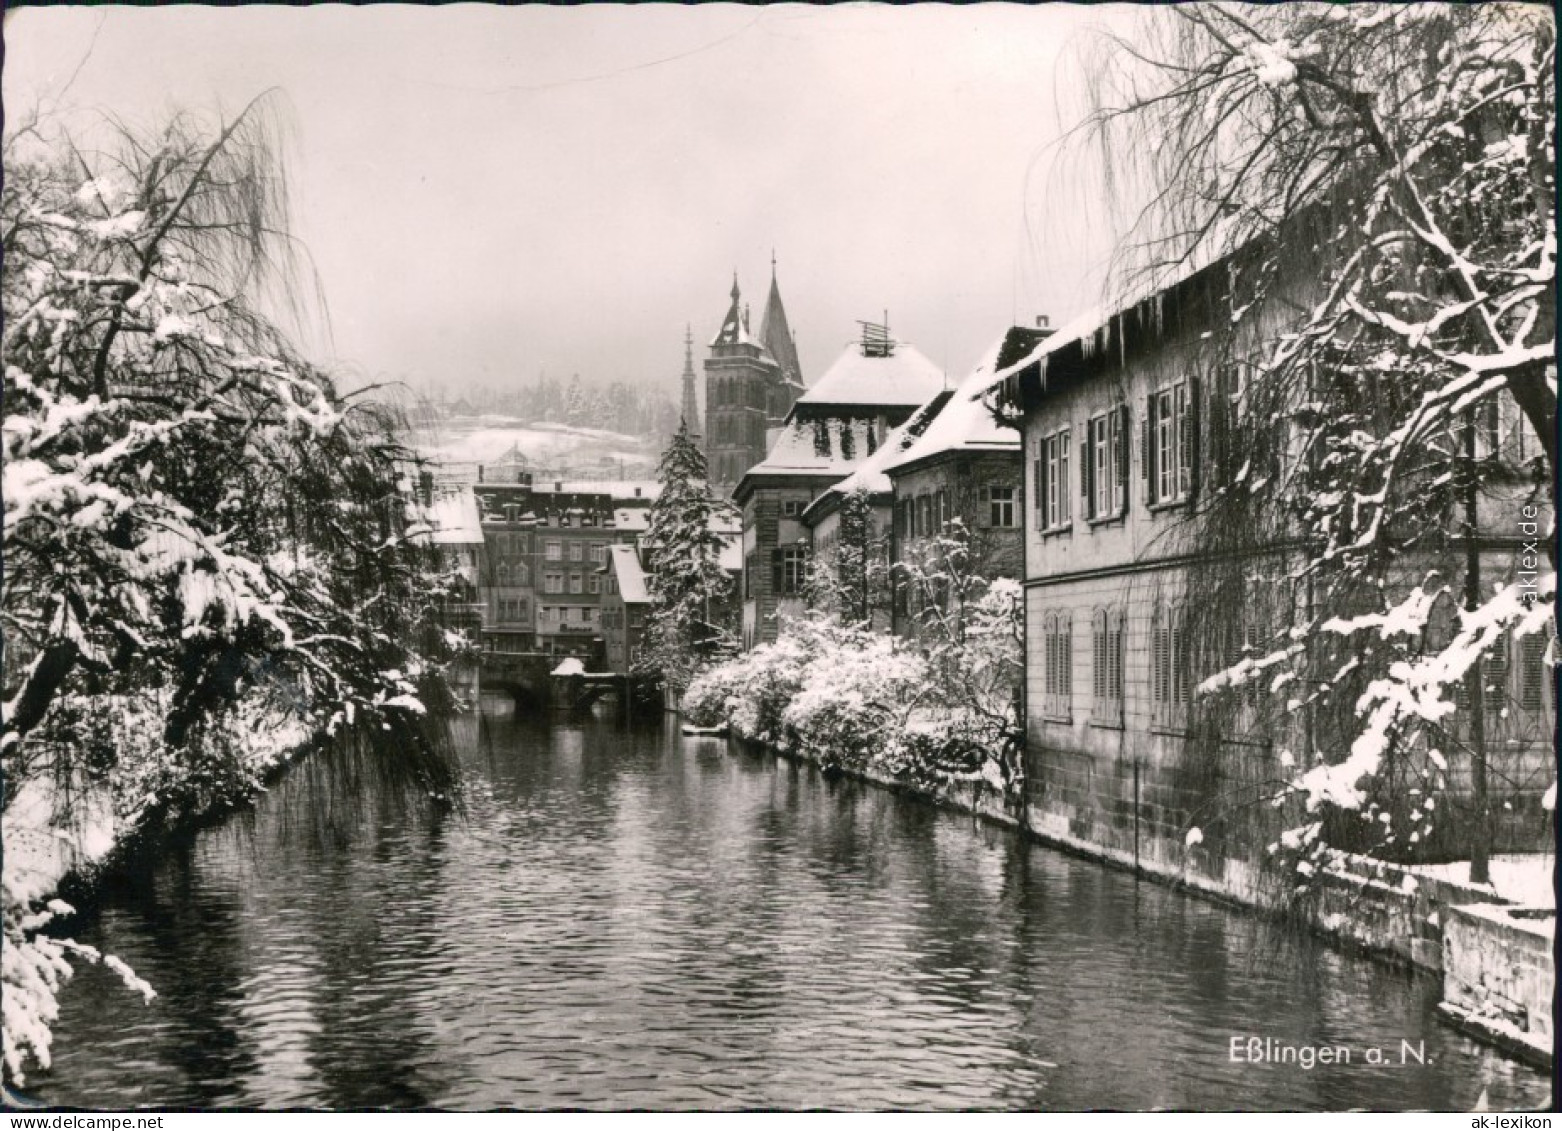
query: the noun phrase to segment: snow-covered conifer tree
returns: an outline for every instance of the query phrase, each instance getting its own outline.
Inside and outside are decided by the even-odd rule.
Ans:
[[[676,694],[681,694],[701,664],[731,649],[731,631],[723,619],[733,582],[720,563],[723,541],[714,528],[717,505],[708,492],[706,457],[682,422],[658,465],[661,491],[650,507],[645,546],[652,603],[640,671],[655,677]]]

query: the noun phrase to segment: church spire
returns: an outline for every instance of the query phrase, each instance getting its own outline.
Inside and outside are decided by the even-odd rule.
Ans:
[[[776,255],[772,250],[772,278],[759,336],[760,344],[777,364],[786,380],[798,386],[803,386],[802,373],[794,339],[780,294],[776,273]]]
[[[685,364],[682,377],[682,418],[690,437],[702,435],[696,392],[692,345],[692,326],[686,325],[686,351]]]
[[[736,272],[734,272],[730,306],[718,335],[710,344],[714,346],[740,344],[753,344],[747,332],[747,324]]]

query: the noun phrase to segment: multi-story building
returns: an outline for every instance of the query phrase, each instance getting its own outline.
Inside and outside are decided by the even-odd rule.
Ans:
[[[518,472],[515,483],[481,482],[472,488],[480,512],[485,548],[480,594],[484,607],[484,648],[491,651],[537,652],[599,660],[603,645],[600,617],[603,574],[611,545],[632,542],[645,527],[645,513],[660,487],[656,483],[566,482],[534,484],[528,474]]]
[[[745,649],[775,638],[777,614],[800,610],[809,554],[809,538],[802,514],[817,495],[854,472],[860,464],[874,455],[890,433],[945,387],[943,371],[910,345],[890,338],[886,328],[866,323],[861,341],[849,347],[813,386],[799,396],[788,412],[764,460],[746,470],[732,494],[742,513],[743,548],[742,639]]]
[[[485,540],[475,499],[469,486],[438,481],[430,470],[419,472],[417,496],[419,516],[429,529],[428,540],[438,551],[442,566],[454,577],[454,587],[442,599],[436,612],[444,626],[465,636],[476,645],[482,624],[482,605],[479,599],[479,588],[485,567]]]
[[[820,491],[802,511],[802,523],[808,530],[814,568],[835,575],[842,599],[860,620],[879,630],[890,629],[892,621],[894,542],[892,535],[894,486],[884,469],[917,441],[948,403],[953,391],[943,389],[887,435],[876,451],[846,477]],[[863,528],[843,528],[842,509],[850,496],[861,492],[869,508]],[[849,549],[853,551],[855,576],[842,576],[838,555]],[[856,546],[849,545],[852,538],[859,540]]]
[[[1297,571],[1297,542],[1283,538],[1239,558],[1216,559],[1201,550],[1198,503],[1251,478],[1277,478],[1296,457],[1299,406],[1250,417],[1243,380],[1245,363],[1288,329],[1284,309],[1308,310],[1304,277],[1241,323],[1237,339],[1214,348],[1215,330],[1230,323],[1232,277],[1223,261],[1190,274],[1143,299],[1070,324],[997,374],[1000,401],[1022,415],[1022,445],[1028,470],[1024,517],[1027,773],[1033,824],[1040,831],[1167,874],[1199,873],[1200,882],[1254,897],[1267,844],[1279,837],[1281,814],[1259,800],[1325,741],[1314,727],[1322,709],[1286,705],[1287,689],[1266,709],[1267,681],[1230,704],[1226,716],[1205,716],[1192,690],[1272,634],[1307,596],[1285,580]],[[1487,714],[1507,729],[1488,744],[1498,823],[1546,826],[1537,801],[1555,774],[1548,760],[1551,710],[1539,643],[1524,638],[1514,656],[1489,665]],[[1495,533],[1479,542],[1489,580],[1512,571],[1517,549]],[[939,508],[919,489],[903,520],[918,532]],[[1517,407],[1504,403],[1488,425],[1494,450]],[[1405,562],[1405,589],[1447,563]],[[1450,792],[1461,792],[1460,767],[1450,767]],[[1187,833],[1198,825],[1199,851],[1189,851]],[[1521,738],[1524,714],[1541,723]],[[1255,456],[1236,458],[1238,437]]]
[[[1024,468],[1018,431],[999,422],[985,395],[997,372],[1027,355],[1051,333],[1041,318],[1037,327],[1013,327],[993,345],[952,395],[947,406],[915,438],[882,464],[894,515],[892,557],[901,568],[896,571],[893,621],[896,632],[908,631],[923,602],[941,599],[937,578],[949,565],[946,539],[957,532],[966,557],[963,566],[979,576],[1020,578],[1023,568]]]
[[[734,275],[730,306],[704,364],[706,375],[706,426],[704,436],[712,494],[725,499],[746,471],[765,458],[769,433],[780,424],[805,387],[795,345],[774,272],[759,334],[750,333],[749,316]]]
[[[608,563],[602,567],[603,591],[600,616],[604,639],[607,671],[627,675],[638,659],[650,603],[649,585],[637,545],[617,544],[609,548]]]

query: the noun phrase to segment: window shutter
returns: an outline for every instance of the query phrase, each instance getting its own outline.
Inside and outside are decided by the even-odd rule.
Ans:
[[[1550,671],[1545,662],[1546,640],[1538,633],[1522,638],[1521,648],[1521,690],[1520,705],[1525,711],[1540,712],[1544,705],[1544,687]]]
[[[776,595],[782,593],[784,572],[783,559],[783,551],[780,547],[771,550],[772,568],[772,593]]]
[[[1047,471],[1047,441],[1038,439],[1035,475],[1036,485],[1036,509],[1038,530],[1045,530],[1048,524],[1047,499],[1048,484]]]
[[[1185,494],[1191,498],[1197,495],[1200,485],[1202,448],[1201,419],[1201,378],[1194,376],[1188,379],[1183,426],[1185,438],[1182,443],[1182,457],[1187,479]]]
[[[1116,457],[1116,495],[1115,504],[1118,514],[1127,514],[1129,502],[1129,448],[1131,435],[1129,409],[1126,403],[1119,407],[1114,418],[1116,425],[1115,451]]]
[[[1085,518],[1093,518],[1094,514],[1092,488],[1093,480],[1093,464],[1091,448],[1092,436],[1092,423],[1086,420],[1079,446],[1079,456],[1082,508],[1082,513]]]
[[[1106,614],[1099,610],[1093,615],[1092,634],[1092,667],[1094,707],[1096,714],[1101,714],[1107,696],[1106,631]]]
[[[1059,480],[1058,493],[1059,514],[1057,517],[1060,524],[1068,524],[1071,520],[1069,489],[1070,479],[1068,464],[1070,448],[1070,432],[1065,430],[1057,437],[1057,450],[1059,462],[1058,476]]]
[[[1157,501],[1156,496],[1157,463],[1155,447],[1157,398],[1152,394],[1144,403],[1144,409],[1141,420],[1141,475],[1144,485],[1144,500],[1146,504],[1153,504]]]

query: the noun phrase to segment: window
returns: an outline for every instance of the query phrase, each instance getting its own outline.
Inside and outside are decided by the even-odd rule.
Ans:
[[[1482,677],[1484,685],[1484,704],[1488,723],[1501,715],[1508,708],[1509,641],[1505,635],[1498,639],[1493,649],[1483,656]]]
[[[558,561],[562,560],[562,542],[555,540],[550,540],[545,543],[545,559],[548,561]]]
[[[1016,489],[1012,486],[991,485],[987,490],[989,509],[989,525],[995,528],[1009,529],[1017,526],[1017,508]]]
[[[1126,509],[1129,453],[1126,438],[1129,432],[1126,406],[1119,406],[1088,421],[1081,462],[1082,492],[1087,520],[1095,521],[1119,517]]]
[[[1066,720],[1070,717],[1072,661],[1071,640],[1071,616],[1066,610],[1046,613],[1043,620],[1044,648],[1044,695],[1043,712],[1050,718]]]
[[[571,541],[568,546],[569,560],[572,562],[581,562],[583,559],[583,544],[577,541]]]
[[[928,536],[933,532],[932,515],[932,501],[929,495],[924,494],[918,496],[916,502],[916,533],[922,536]]]
[[[515,585],[530,585],[529,567],[524,563],[517,563],[514,567],[512,573],[512,578]]]
[[[558,526],[566,528],[572,526],[571,515],[567,512],[559,514],[558,519]]]
[[[599,564],[605,564],[608,556],[606,544],[598,543],[590,546],[589,551],[589,560],[594,563]]]
[[[795,499],[787,499],[782,501],[782,515],[785,517],[794,518],[799,516],[803,509],[803,504],[801,500]]]
[[[1142,473],[1145,480],[1146,501],[1152,505],[1185,501],[1193,495],[1197,485],[1198,379],[1191,378],[1176,383],[1151,395],[1147,402],[1141,442],[1143,448]]]
[[[553,573],[545,574],[545,592],[549,594],[557,594],[563,592],[563,579],[561,574]]]
[[[615,575],[609,574],[606,579],[606,593],[616,595],[619,591]]]
[[[599,594],[601,590],[601,581],[600,576],[594,573],[590,573],[586,577],[587,592],[591,594]]]
[[[505,521],[513,523],[518,520],[519,507],[515,504],[506,504],[503,509],[505,516]]]
[[[801,593],[805,578],[807,554],[806,547],[800,546],[781,547],[773,551],[773,586],[777,594],[783,596],[792,596]]]
[[[577,572],[572,572],[569,576],[569,592],[573,594],[579,594],[583,592],[583,579],[581,573]]]
[[[508,565],[500,563],[496,570],[496,581],[497,585],[502,587],[510,584],[510,571]]]
[[[899,525],[899,532],[902,538],[907,539],[914,537],[914,517],[913,508],[914,504],[911,499],[901,500],[897,509]]]
[[[583,527],[594,527],[598,525],[598,519],[596,513],[588,512],[582,515],[580,525]]]
[[[1123,623],[1121,609],[1096,609],[1092,617],[1093,721],[1102,725],[1119,726],[1123,725]]]
[[[1066,528],[1071,522],[1069,460],[1070,433],[1068,428],[1038,439],[1034,468],[1037,502],[1037,528],[1045,531]]]
[[[1156,608],[1152,617],[1151,648],[1151,675],[1152,721],[1160,727],[1181,727],[1188,698],[1188,687],[1183,612],[1181,607],[1162,605]]]

